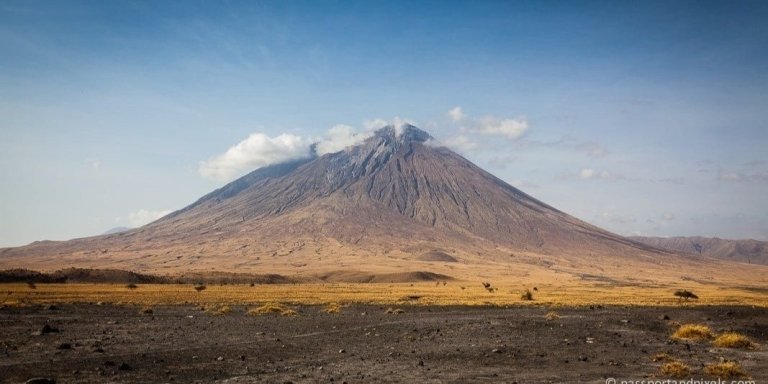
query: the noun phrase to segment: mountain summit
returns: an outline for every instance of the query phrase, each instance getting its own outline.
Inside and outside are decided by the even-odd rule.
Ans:
[[[586,275],[636,276],[632,268],[669,268],[670,263],[684,262],[683,257],[638,243],[583,222],[540,201],[502,181],[434,140],[428,133],[411,125],[384,127],[360,143],[337,152],[260,168],[206,195],[190,205],[145,226],[125,232],[63,242],[43,242],[0,251],[0,266],[34,266],[50,269],[63,266],[120,268],[152,272],[227,271],[281,274],[325,279],[357,273],[371,276],[426,270],[456,277],[497,275],[524,276],[539,273],[555,279]]]

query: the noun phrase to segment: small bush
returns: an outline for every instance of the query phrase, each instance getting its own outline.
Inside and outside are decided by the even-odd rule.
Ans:
[[[651,359],[653,362],[664,361],[668,361],[670,362],[675,360],[672,356],[665,352],[661,352],[654,355],[653,355]]]
[[[133,290],[133,289],[137,289],[139,287],[135,284],[133,283],[129,283],[131,284],[126,285],[126,288]]]
[[[198,292],[200,292],[208,288],[204,285],[197,285],[193,288]]]
[[[691,291],[685,290],[678,290],[674,292],[674,296],[676,296],[680,298],[681,299],[689,300],[690,299],[697,299],[699,298],[696,294]]]
[[[531,301],[534,300],[532,292],[528,289],[526,289],[521,295],[521,300],[527,301]]]
[[[279,303],[267,303],[263,305],[263,306],[251,309],[248,312],[249,315],[279,314],[283,316],[289,317],[296,316],[298,313],[294,310],[287,307]]]
[[[704,339],[709,339],[713,337],[713,333],[710,327],[705,325],[693,324],[685,324],[680,326],[672,336],[673,339],[684,340],[694,340],[696,341]]]
[[[663,364],[660,369],[661,374],[667,377],[671,377],[673,378],[680,379],[688,377],[691,375],[691,370],[689,366],[679,361],[674,361]]]
[[[206,309],[206,311],[214,315],[220,316],[225,315],[231,312],[232,311],[230,307],[225,305],[224,306],[218,307],[219,308],[213,307]]]
[[[741,366],[735,362],[732,361],[728,362],[723,362],[715,364],[705,366],[704,370],[707,374],[723,379],[748,378],[748,376],[743,370]]]
[[[341,313],[342,309],[342,307],[339,303],[333,302],[332,303],[328,303],[324,309],[323,308],[323,312],[330,314],[336,314]]]
[[[32,289],[36,289],[37,288],[35,283],[31,281],[29,281],[25,284],[27,284],[28,288]]]
[[[150,307],[144,307],[140,309],[140,314],[151,314],[153,313],[153,309]]]
[[[713,344],[718,347],[725,348],[752,349],[756,348],[756,344],[747,337],[741,334],[734,332],[728,332],[721,335],[714,340]]]
[[[545,319],[548,321],[552,321],[560,318],[560,316],[554,311],[550,311],[545,315]]]

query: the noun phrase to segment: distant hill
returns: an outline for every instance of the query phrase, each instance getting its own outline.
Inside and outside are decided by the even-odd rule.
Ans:
[[[119,233],[128,231],[132,228],[124,227],[114,227],[101,234],[103,235],[107,235]]]
[[[756,264],[768,265],[768,242],[760,241],[751,239],[741,240],[732,240],[716,238],[696,237],[630,237],[634,240],[651,246],[676,251],[704,255],[721,259]]]

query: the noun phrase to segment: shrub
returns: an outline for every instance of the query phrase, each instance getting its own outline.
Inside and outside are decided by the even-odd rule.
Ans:
[[[704,370],[707,374],[723,379],[743,378],[747,378],[748,376],[743,370],[741,366],[737,363],[732,361],[728,361],[719,363],[705,366]]]
[[[131,283],[127,285],[126,284],[126,288],[133,290],[134,289],[138,288],[137,284]]]
[[[652,356],[651,360],[655,362],[662,361],[668,361],[670,362],[675,360],[672,356],[665,352],[659,352],[661,353],[657,353],[653,356]]]
[[[685,290],[678,290],[674,292],[674,296],[676,296],[680,298],[681,299],[689,300],[690,299],[697,299],[699,298],[696,294],[691,291]]]
[[[207,309],[206,311],[214,315],[225,315],[231,312],[231,308],[225,305],[217,308],[213,307]]]
[[[734,332],[728,332],[721,335],[714,340],[713,344],[718,347],[727,348],[753,349],[756,348],[756,344],[747,337],[741,334]]]
[[[705,325],[693,324],[684,324],[678,328],[672,336],[673,339],[684,340],[696,340],[709,339],[713,337],[713,333],[710,327]]]
[[[545,315],[545,319],[548,321],[559,319],[561,317],[554,311],[550,311]]]
[[[204,285],[197,285],[193,288],[198,292],[200,292],[206,289],[207,287]]]
[[[144,307],[138,312],[141,314],[151,314],[153,313],[153,309],[152,308],[147,306],[148,307]]]
[[[528,289],[526,289],[521,295],[521,300],[530,301],[534,300],[532,292]]]
[[[341,313],[342,307],[339,303],[333,302],[332,303],[328,303],[324,309],[323,308],[323,312],[330,314],[336,314]]]
[[[26,283],[29,288],[31,289],[35,289],[37,288],[35,283],[31,281],[29,281]]]
[[[263,305],[263,306],[251,309],[248,312],[249,315],[279,314],[283,316],[289,317],[296,316],[298,313],[294,310],[287,307],[279,303],[267,303]]]
[[[673,378],[680,379],[688,377],[691,375],[691,370],[689,366],[679,361],[673,361],[664,364],[661,366],[660,371],[662,375]]]

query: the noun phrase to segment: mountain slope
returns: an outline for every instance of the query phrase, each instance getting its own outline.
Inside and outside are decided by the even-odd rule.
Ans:
[[[749,239],[739,240],[732,240],[716,238],[696,237],[631,237],[631,239],[656,247],[678,252],[684,252],[694,254],[703,255],[725,260],[737,261],[752,264],[768,265],[768,242]]]
[[[683,268],[704,276],[717,261],[674,254],[607,232],[555,209],[496,178],[449,149],[439,146],[429,134],[412,126],[383,128],[360,144],[335,153],[261,168],[207,195],[192,204],[143,227],[117,234],[60,242],[38,242],[25,247],[0,250],[0,267],[28,267],[51,270],[66,267],[119,268],[150,272],[223,271],[284,274],[293,277],[314,277],[382,274],[427,271],[459,278],[494,278],[562,281],[592,279],[596,276],[610,276],[609,280],[677,280]],[[433,254],[442,254],[443,261],[429,259]]]

